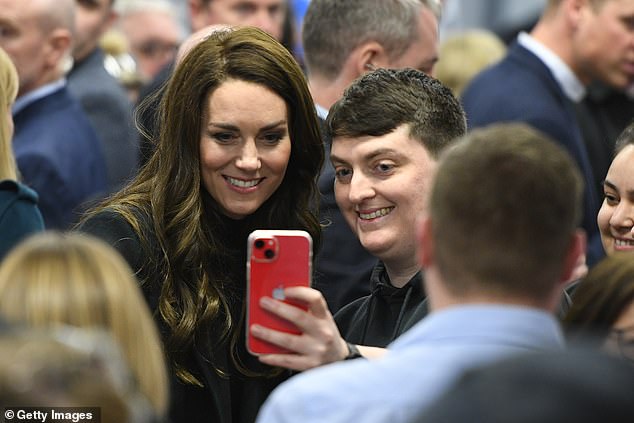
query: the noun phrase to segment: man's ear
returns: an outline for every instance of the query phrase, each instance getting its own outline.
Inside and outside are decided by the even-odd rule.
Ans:
[[[434,253],[434,244],[432,234],[432,221],[428,214],[423,214],[417,219],[416,228],[418,255],[418,259],[423,268],[429,267],[435,262]]]
[[[585,255],[587,245],[586,234],[584,230],[578,228],[572,236],[568,250],[564,258],[564,264],[560,281],[568,284],[575,273],[579,265],[585,264],[585,260],[581,260]]]
[[[49,68],[55,68],[59,67],[61,62],[67,58],[71,53],[72,35],[69,30],[62,28],[57,28],[51,32],[48,38],[48,49],[45,50],[46,63]]]
[[[567,19],[569,25],[573,28],[577,28],[584,17],[584,12],[585,13],[591,10],[592,5],[589,4],[589,0],[563,0],[563,11]]]
[[[379,68],[385,67],[387,63],[386,57],[387,57],[386,53],[382,45],[375,41],[367,41],[357,48],[355,54],[355,69],[359,76]]]

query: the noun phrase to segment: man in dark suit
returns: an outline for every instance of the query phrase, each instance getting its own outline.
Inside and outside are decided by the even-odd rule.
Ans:
[[[438,50],[438,26],[436,2],[429,0],[402,0],[391,2],[380,0],[349,0],[344,2],[331,0],[312,0],[304,17],[303,38],[304,53],[310,87],[319,117],[325,121],[328,110],[342,95],[344,90],[357,78],[374,68],[415,68],[429,74],[437,60]],[[354,300],[369,294],[371,271],[378,260],[364,249],[341,214],[335,201],[334,188],[335,173],[330,161],[326,160],[318,183],[321,195],[320,216],[321,223],[326,225],[323,231],[322,246],[315,262],[316,274],[315,287],[321,291],[333,313]],[[325,139],[326,157],[330,155],[330,140]]]
[[[108,191],[112,192],[117,190],[136,173],[139,153],[138,138],[133,122],[133,107],[125,91],[115,78],[107,72],[104,66],[104,52],[99,46],[99,39],[117,18],[114,8],[114,0],[95,0],[89,3],[76,0],[75,20],[76,24],[76,40],[73,51],[74,65],[68,76],[68,88],[73,96],[78,99],[101,141],[108,174]]]
[[[0,0],[0,20],[3,24],[3,35],[0,39],[0,46],[5,49],[15,64],[18,71],[20,85],[13,111],[15,125],[14,150],[19,170],[25,183],[38,192],[40,200],[39,205],[47,228],[66,229],[77,219],[79,208],[83,203],[102,194],[106,187],[106,170],[99,140],[78,102],[72,98],[65,85],[64,69],[70,58],[74,27],[74,0]]]
[[[584,0],[550,0],[539,21],[530,34],[522,33],[501,62],[477,76],[464,93],[462,98],[470,127],[477,127],[500,121],[524,121],[543,131],[567,149],[583,173],[585,185],[583,226],[588,236],[587,262],[592,265],[604,255],[600,242],[596,221],[599,205],[594,184],[595,180],[573,105],[584,97],[586,86],[596,78],[616,87],[624,87],[634,80],[634,37],[629,22],[634,20],[634,2],[609,0],[594,1]]]

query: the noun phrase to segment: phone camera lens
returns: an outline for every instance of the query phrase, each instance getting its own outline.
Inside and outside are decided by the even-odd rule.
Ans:
[[[256,240],[254,244],[257,249],[262,249],[264,247],[265,243],[263,240],[259,239],[257,240]]]
[[[269,249],[268,249],[264,251],[264,255],[267,259],[271,259],[275,256],[275,252],[273,250]]]

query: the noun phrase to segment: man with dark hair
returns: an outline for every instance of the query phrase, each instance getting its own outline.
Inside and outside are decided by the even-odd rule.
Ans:
[[[334,193],[343,217],[362,245],[378,261],[366,283],[372,287],[372,293],[343,307],[335,316],[337,328],[332,330],[322,297],[312,290],[286,294],[308,304],[309,313],[281,302],[274,302],[267,310],[295,323],[302,329],[302,335],[290,335],[259,327],[251,329],[255,335],[298,353],[261,356],[261,362],[301,370],[320,364],[360,356],[371,357],[383,354],[387,345],[419,321],[427,312],[426,296],[421,284],[423,276],[416,255],[415,221],[420,211],[427,207],[427,197],[439,154],[467,131],[462,107],[449,89],[433,78],[415,69],[390,70],[380,69],[365,75],[353,83],[331,109],[326,122],[328,136],[333,138],[331,160],[335,174]],[[326,351],[320,355],[312,351]]]
[[[340,98],[344,91],[355,79],[376,68],[413,68],[431,74],[438,57],[438,2],[433,0],[346,0],[311,0],[303,22],[303,45],[309,83],[319,117],[324,121],[329,108]],[[329,162],[325,162],[319,181],[319,186],[322,196],[320,204],[320,218],[324,224],[322,246],[315,260],[316,279],[314,286],[323,293],[330,308],[333,313],[350,302],[369,293],[371,288],[367,282],[376,259],[363,248],[345,221],[336,204],[333,191],[334,171]],[[324,138],[327,157],[330,150],[330,138]]]
[[[296,376],[276,389],[261,410],[258,422],[351,422],[407,422],[443,393],[464,370],[513,354],[537,350],[555,350],[563,348],[563,337],[554,313],[559,303],[563,289],[585,247],[585,236],[578,229],[582,183],[578,170],[567,153],[542,134],[522,124],[507,124],[474,131],[446,151],[441,158],[429,196],[428,207],[420,206],[414,213],[420,217],[417,228],[419,258],[425,271],[424,283],[432,313],[390,345],[383,358],[335,364]],[[334,139],[332,155],[339,181],[350,177],[358,193],[371,191],[367,180],[400,171],[399,163],[393,163],[388,146],[374,150],[364,147],[381,141],[382,137]],[[362,238],[378,246],[388,234],[380,220],[399,213],[399,203],[377,202],[357,207],[359,227],[366,233]],[[346,152],[350,143],[359,150],[359,157],[365,157],[364,166],[349,166]],[[413,157],[413,151],[400,149],[408,157]],[[365,174],[355,182],[358,171]]]

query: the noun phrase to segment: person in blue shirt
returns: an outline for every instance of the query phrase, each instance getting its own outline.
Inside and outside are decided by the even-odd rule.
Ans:
[[[260,411],[257,423],[288,422],[407,422],[436,399],[467,369],[522,352],[563,349],[564,343],[562,331],[554,315],[564,288],[585,248],[585,235],[577,228],[581,215],[582,182],[580,174],[570,156],[546,136],[523,123],[497,125],[471,132],[442,154],[430,193],[428,208],[420,210],[416,227],[418,256],[425,272],[424,284],[430,306],[430,314],[389,346],[385,356],[374,360],[359,359],[330,365],[298,375],[276,388]],[[376,168],[385,169],[387,163],[378,162]]]

